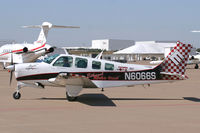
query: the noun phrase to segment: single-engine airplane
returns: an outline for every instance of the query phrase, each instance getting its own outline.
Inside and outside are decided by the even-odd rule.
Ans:
[[[8,70],[11,71],[10,82],[12,79],[12,72],[15,72],[15,76],[17,81],[17,85],[16,92],[14,92],[13,97],[15,99],[20,99],[21,95],[19,90],[23,87],[33,87],[44,88],[45,86],[64,87],[66,88],[66,96],[69,102],[75,100],[83,88],[102,88],[122,86],[129,86],[149,84],[162,83],[177,81],[187,79],[187,76],[185,74],[186,67],[186,63],[189,57],[189,53],[192,47],[190,44],[184,44],[178,41],[177,44],[163,61],[163,62],[156,66],[148,66],[144,65],[128,64],[110,61],[105,60],[96,58],[91,58],[73,55],[66,54],[50,56],[41,63],[32,63],[14,64],[7,67]]]
[[[52,25],[51,23],[47,22],[43,22],[43,24],[42,25],[26,26],[22,26],[25,28],[41,28],[41,30],[38,39],[32,44],[27,43],[21,44],[7,44],[0,47],[0,62],[3,63],[3,67],[5,68],[7,63],[10,64],[11,62],[11,55],[12,53],[13,63],[23,63],[34,62],[38,59],[37,58],[48,53],[50,53],[54,51],[54,47],[49,46],[51,45],[46,44],[48,32],[51,28],[78,28],[80,27],[70,26],[66,26]]]

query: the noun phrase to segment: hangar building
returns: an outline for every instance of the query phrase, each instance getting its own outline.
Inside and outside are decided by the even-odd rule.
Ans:
[[[135,44],[135,41],[133,40],[127,40],[111,39],[102,39],[100,40],[92,40],[92,48],[94,49],[98,49],[110,51],[114,51],[126,48]]]
[[[133,40],[128,40],[110,39],[103,39],[99,40],[92,40],[92,46],[90,47],[65,47],[63,48],[67,49],[70,54],[74,54],[84,56],[94,57],[103,50],[105,50],[102,56],[103,59],[118,61],[124,62],[128,61],[147,60],[160,60],[164,58],[176,44],[176,41],[139,41],[137,42]]]
[[[112,57],[111,55],[111,60],[125,60],[129,61],[142,60],[160,60],[164,58],[165,52],[167,52],[176,45],[176,41],[143,41],[141,42],[135,42],[135,44],[131,46],[113,53]]]

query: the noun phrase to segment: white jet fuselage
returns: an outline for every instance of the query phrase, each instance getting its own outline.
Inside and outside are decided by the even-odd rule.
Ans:
[[[11,62],[11,56],[13,56],[13,63],[22,63],[33,62],[39,57],[45,54],[47,51],[51,46],[47,44],[30,44],[26,43],[24,44],[8,44],[1,47],[0,48],[0,60],[4,61],[5,62]],[[26,49],[28,51],[23,51]],[[14,55],[11,55],[12,54]]]

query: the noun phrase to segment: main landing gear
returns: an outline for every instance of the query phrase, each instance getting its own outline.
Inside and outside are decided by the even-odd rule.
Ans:
[[[68,101],[73,101],[77,100],[78,95],[83,88],[82,89],[82,85],[66,85],[66,97]]]
[[[197,63],[194,68],[197,69],[199,69],[199,67]]]
[[[66,97],[68,101],[76,101],[77,99],[77,95],[76,97],[70,96],[69,95],[66,91]]]

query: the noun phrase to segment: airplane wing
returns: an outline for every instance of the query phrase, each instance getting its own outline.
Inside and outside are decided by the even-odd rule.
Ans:
[[[58,75],[56,78],[52,78],[48,80],[49,82],[57,85],[64,86],[66,87],[67,93],[66,92],[68,99],[70,99],[70,97],[73,99],[78,95],[83,88],[86,88],[92,85],[93,85],[95,89],[97,87],[87,78],[83,76],[71,73],[68,73],[64,72],[59,74]]]
[[[189,65],[196,64],[200,64],[200,61],[198,60],[188,60],[187,63]]]
[[[24,54],[35,53],[34,51],[29,51],[25,52],[21,51],[22,52],[17,52],[14,54]]]
[[[10,60],[0,60],[0,62],[10,63]]]
[[[74,86],[82,86],[83,88],[87,88],[93,86],[95,88],[97,87],[91,80],[84,76],[83,76],[76,74],[63,72],[59,74],[58,75],[56,78],[52,78],[48,80],[51,83],[62,86],[69,86],[67,85]]]

